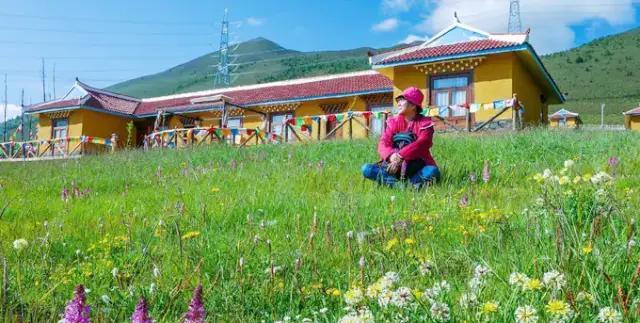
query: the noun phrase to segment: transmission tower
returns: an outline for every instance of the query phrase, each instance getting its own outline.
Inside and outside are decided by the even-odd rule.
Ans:
[[[511,33],[518,33],[522,32],[522,26],[521,22],[520,9],[519,0],[510,0],[510,11],[508,27],[508,32]]]
[[[217,72],[214,79],[214,87],[221,85],[230,85],[229,57],[229,28],[228,13],[228,9],[225,10],[224,18],[222,22],[220,42],[219,55],[219,59],[217,67]]]

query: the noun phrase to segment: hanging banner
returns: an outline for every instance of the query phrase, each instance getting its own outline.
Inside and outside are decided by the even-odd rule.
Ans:
[[[313,122],[311,117],[307,116],[305,116],[304,119],[304,125],[311,126]]]

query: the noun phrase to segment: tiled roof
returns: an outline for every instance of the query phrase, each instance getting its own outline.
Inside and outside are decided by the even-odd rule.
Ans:
[[[636,107],[638,108],[635,108],[631,110],[624,112],[625,115],[640,115],[640,107]]]
[[[342,75],[301,79],[289,81],[269,83],[252,86],[237,87],[199,93],[191,95],[187,94],[169,97],[165,99],[159,98],[145,99],[135,113],[137,115],[143,115],[154,113],[159,109],[165,109],[169,107],[189,105],[191,100],[200,97],[221,94],[230,98],[230,103],[240,106],[252,106],[287,101],[293,101],[353,94],[358,93],[366,93],[387,91],[392,92],[392,82],[384,76],[374,71],[351,73]]]
[[[518,45],[520,45],[520,43],[491,39],[483,39],[479,40],[476,40],[430,47],[426,47],[416,46],[415,50],[408,50],[406,49],[396,55],[390,56],[379,62],[375,63],[375,65],[381,65],[432,58],[442,57],[454,55],[481,52],[487,50],[506,48]]]
[[[73,107],[79,106],[81,104],[80,99],[70,99],[68,100],[63,100],[51,101],[33,105],[25,107],[25,112],[35,112],[52,109],[57,109]]]
[[[561,109],[550,115],[549,114],[549,119],[554,120],[563,119],[569,117],[579,117],[579,114],[574,112],[569,111],[565,109]]]

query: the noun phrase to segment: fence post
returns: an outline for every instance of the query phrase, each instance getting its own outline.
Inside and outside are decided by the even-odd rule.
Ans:
[[[349,139],[352,140],[353,134],[352,128],[353,124],[353,115],[349,115]]]
[[[512,111],[512,130],[514,131],[518,130],[518,124],[517,126],[518,118],[518,111],[519,105],[517,99],[517,94],[515,93],[513,94]]]
[[[116,133],[112,133],[111,138],[111,153],[114,153],[117,147],[117,143],[118,137]]]
[[[321,122],[322,120],[319,116],[317,119],[317,140],[320,141],[321,139]]]
[[[284,142],[287,143],[289,142],[288,137],[288,132],[289,134],[288,127],[288,120],[286,120],[285,119],[283,127],[284,125],[285,138]]]
[[[466,128],[467,132],[471,132],[471,115],[470,108],[469,108],[467,109],[466,110]]]

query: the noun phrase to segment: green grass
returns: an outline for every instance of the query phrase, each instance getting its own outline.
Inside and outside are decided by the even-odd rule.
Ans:
[[[545,304],[554,298],[575,304],[576,321],[593,321],[600,308],[628,309],[627,321],[637,321],[638,284],[631,285],[640,256],[639,246],[627,250],[628,241],[636,238],[640,157],[638,133],[534,130],[515,134],[437,135],[433,152],[445,176],[440,184],[421,191],[382,188],[361,179],[360,164],[376,161],[375,142],[369,140],[281,146],[276,145],[237,149],[219,146],[179,151],[130,152],[66,161],[0,164],[0,208],[8,206],[0,220],[0,253],[9,264],[9,294],[3,314],[5,320],[55,321],[78,283],[90,289],[88,296],[94,321],[127,321],[140,295],[149,301],[152,316],[161,322],[177,322],[186,309],[193,288],[200,283],[204,285],[205,303],[211,321],[237,322],[282,320],[284,316],[312,318],[315,312],[319,321],[335,321],[346,314],[343,293],[363,282],[367,287],[391,270],[400,274],[399,284],[421,293],[443,279],[452,285],[451,291],[437,297],[450,307],[453,321],[475,320],[479,308],[463,309],[458,302],[479,263],[492,269],[478,297],[479,302],[499,301],[498,311],[489,318],[493,321],[513,320],[515,308],[530,303],[546,322]],[[548,168],[558,173],[566,159],[576,159],[567,176],[611,170],[606,161],[611,155],[620,158],[616,179],[599,193],[593,184],[540,184],[530,178]],[[511,272],[522,272],[537,279],[550,270],[563,272],[568,284],[554,294],[546,287],[538,291],[514,292],[508,281]],[[429,301],[421,298],[414,309],[380,308],[375,300],[364,303],[379,320],[395,320],[399,314],[413,321],[431,318]],[[485,159],[491,163],[491,177],[488,183],[470,183],[469,172],[480,175]],[[60,193],[74,182],[89,195],[63,202]],[[580,291],[590,292],[598,302],[592,306],[575,300]],[[616,301],[618,287],[630,297],[625,308]],[[29,246],[19,251],[11,247],[15,239],[27,239]],[[419,267],[428,261],[433,267],[430,274],[422,276]],[[283,267],[273,278],[265,272],[271,265]],[[458,205],[463,195],[469,198],[468,207]],[[190,239],[180,239],[190,231],[200,234]],[[242,256],[246,263],[240,275],[238,262]],[[590,245],[594,249],[586,255],[582,248]],[[358,267],[361,256],[366,262],[365,268]],[[111,299],[108,304],[101,300],[103,294]],[[352,240],[346,239],[349,231],[355,232]],[[334,288],[343,295],[333,297]],[[326,314],[316,313],[326,307]]]

